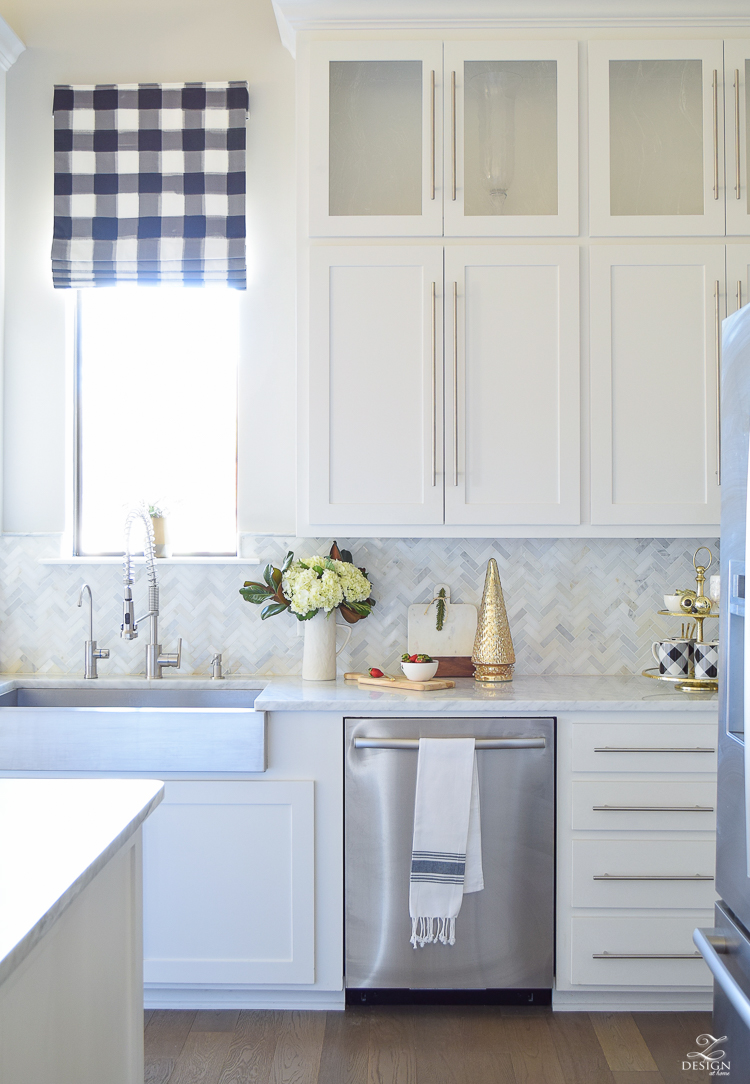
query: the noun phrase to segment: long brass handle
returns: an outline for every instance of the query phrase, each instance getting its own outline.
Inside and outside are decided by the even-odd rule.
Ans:
[[[457,197],[456,167],[457,147],[456,143],[457,139],[456,126],[456,71],[451,72],[451,142],[452,200],[455,201]]]
[[[437,360],[436,331],[436,281],[431,283],[431,458],[432,486],[436,487],[436,428],[437,424],[436,415],[436,364]]]
[[[606,874],[601,874],[597,875],[593,875],[593,880],[598,881],[712,881],[714,880],[713,875],[703,875],[699,874],[689,875],[679,875],[651,874],[647,875],[629,874],[618,875]]]
[[[631,959],[654,960],[701,959],[703,955],[699,952],[691,953],[612,953],[606,952],[592,954],[592,958],[597,959]]]
[[[675,812],[714,812],[714,807],[701,806],[697,805],[693,806],[668,806],[646,805],[625,805],[621,806],[607,805],[598,805],[592,807],[593,811],[623,811],[646,812],[658,812],[662,811]]]
[[[477,750],[529,749],[546,748],[546,740],[543,736],[535,737],[475,738],[475,746]],[[419,750],[419,738],[379,738],[355,737],[353,744],[355,749],[415,750]]]
[[[716,748],[704,747],[595,747],[594,753],[650,753],[654,752],[659,753],[714,753]]]
[[[714,288],[715,318],[715,356],[716,378],[716,444],[717,466],[717,483],[721,486],[721,326],[720,303],[720,283],[716,279]]]
[[[431,110],[430,114],[431,122],[431,199],[434,200],[436,195],[436,102],[435,98],[436,90],[435,71],[431,71]]]
[[[713,92],[713,131],[714,153],[714,180],[713,193],[715,201],[719,199],[719,160],[718,137],[718,72],[715,68],[713,72],[712,88]]]
[[[740,158],[740,74],[739,69],[735,69],[734,76],[734,80],[735,130],[735,165],[736,169],[735,186],[735,194],[737,200],[741,199],[741,181]]]
[[[454,470],[454,487],[458,486],[458,462],[459,450],[458,419],[459,415],[458,406],[458,309],[457,282],[454,281],[453,286],[453,404]]]

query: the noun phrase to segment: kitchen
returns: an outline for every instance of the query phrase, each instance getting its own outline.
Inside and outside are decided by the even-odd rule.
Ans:
[[[718,701],[711,693],[680,693],[640,675],[653,667],[652,644],[679,633],[681,620],[658,614],[667,593],[695,586],[694,553],[710,547],[709,577],[719,572],[717,327],[748,299],[745,90],[735,104],[734,72],[743,83],[750,14],[731,0],[707,14],[688,1],[658,15],[634,5],[498,5],[443,3],[390,6],[277,2],[135,5],[9,0],[0,13],[6,21],[5,193],[4,506],[0,559],[0,691],[97,688],[147,693],[143,635],[134,645],[122,636],[122,509],[115,539],[87,551],[75,537],[73,291],[51,287],[54,87],[227,80],[247,81],[247,289],[237,295],[236,545],[185,547],[157,564],[164,685],[172,695],[214,690],[247,696],[238,707],[147,703],[105,705],[97,707],[95,774],[123,775],[114,756],[137,727],[181,726],[180,760],[126,764],[133,776],[166,780],[165,798],[143,826],[146,1048],[153,1079],[184,1081],[208,1057],[207,1079],[252,1079],[240,1032],[270,1079],[336,1079],[348,1054],[360,1065],[355,1028],[370,1035],[369,1075],[407,1079],[418,1046],[430,1080],[440,1073],[414,1035],[467,1028],[486,1062],[473,1079],[577,1079],[564,1042],[586,1049],[591,1079],[669,1079],[710,1026],[711,976],[692,942],[692,929],[713,927],[713,883],[620,885],[592,880],[600,874],[713,874],[713,813],[625,813],[617,829],[592,805],[713,805],[714,763],[715,735]],[[345,721],[371,721],[376,739],[389,718],[408,741],[422,723],[471,722],[476,739],[507,738],[517,718],[556,721],[556,981],[500,984],[549,992],[550,1006],[352,1007],[345,1011],[344,898]],[[394,675],[408,643],[407,612],[447,584],[452,604],[479,607],[489,559],[498,562],[516,660],[514,681],[491,689],[457,677],[457,688],[430,693],[360,688],[342,675],[375,667]],[[265,621],[238,593],[268,563],[327,554],[335,538],[367,572],[376,604],[341,649],[336,686],[299,680],[308,630],[286,612]],[[678,65],[685,127],[676,126],[666,196],[645,208],[628,206],[628,146],[611,170],[607,72],[621,65],[625,123],[628,65]],[[463,180],[463,120],[471,102],[470,69],[527,65],[536,82],[515,104],[517,205],[506,176],[489,197]],[[394,214],[355,206],[389,177],[382,145],[362,149],[347,112],[345,76],[369,65],[394,65],[405,98],[384,94],[386,138],[395,114],[418,131],[396,131],[405,172],[396,178]],[[216,512],[229,471],[218,468],[219,446],[188,439],[179,452],[195,466],[191,506]],[[156,425],[157,376],[139,368],[121,391],[122,423]],[[116,506],[120,463],[148,448],[151,432],[135,429],[126,456],[101,448],[98,494]],[[25,705],[0,707],[10,729],[14,719],[72,718],[78,707]],[[76,773],[61,751],[56,765],[19,760],[6,774]],[[134,560],[134,617],[149,609],[143,557]],[[85,640],[104,648],[96,683],[83,680]],[[361,757],[391,757],[414,773],[415,753],[368,750]],[[604,746],[670,747],[674,753],[595,753]],[[590,866],[611,842],[627,868]],[[76,603],[84,581],[92,593],[93,633]],[[453,953],[462,939],[459,913],[455,946],[426,945],[420,954]],[[209,353],[205,394],[224,380]],[[479,752],[480,793],[494,756]],[[618,952],[676,959],[593,959]],[[248,733],[232,731],[232,710],[249,720]],[[482,364],[505,343],[510,363]],[[532,1060],[553,1043],[552,1068]],[[695,123],[703,130],[695,170]],[[356,144],[358,173],[344,153]],[[287,1013],[274,1034],[271,1013]]]

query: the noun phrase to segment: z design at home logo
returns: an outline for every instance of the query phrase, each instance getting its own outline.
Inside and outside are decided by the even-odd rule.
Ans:
[[[717,1038],[705,1033],[696,1037],[696,1045],[700,1048],[686,1055],[688,1060],[682,1061],[682,1069],[701,1072],[711,1077],[729,1076],[730,1062],[725,1060],[726,1054],[725,1050],[719,1048],[719,1044],[724,1043],[728,1036]]]

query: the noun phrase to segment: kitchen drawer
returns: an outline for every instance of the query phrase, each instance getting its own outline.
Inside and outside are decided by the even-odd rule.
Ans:
[[[713,925],[713,912],[709,910],[690,915],[602,917],[574,916],[571,921],[571,980],[573,984],[617,986],[670,986],[709,987],[712,981],[710,971],[692,942],[692,934],[697,925]]]
[[[694,724],[643,724],[627,725],[575,724],[572,729],[572,771],[577,772],[712,772],[716,772],[717,723]]]
[[[593,840],[574,840],[572,844],[572,884],[571,903],[573,907],[704,909],[712,908],[717,897],[714,888],[715,844],[713,840],[653,840],[597,839]],[[696,874],[708,880],[693,880]],[[687,879],[661,879],[670,877]]]
[[[586,781],[573,781],[572,786],[572,829],[577,830],[637,831],[646,830],[714,831],[715,827],[716,780],[681,781],[657,778],[645,780],[621,779]]]

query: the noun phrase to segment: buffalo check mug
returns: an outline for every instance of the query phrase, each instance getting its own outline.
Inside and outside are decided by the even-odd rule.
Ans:
[[[694,649],[694,657],[695,677],[702,679],[717,679],[718,675],[719,647],[719,641],[696,643]]]
[[[652,643],[652,654],[658,665],[660,675],[678,678],[688,678],[691,674],[691,667],[693,655],[693,641],[689,639],[673,638]]]

